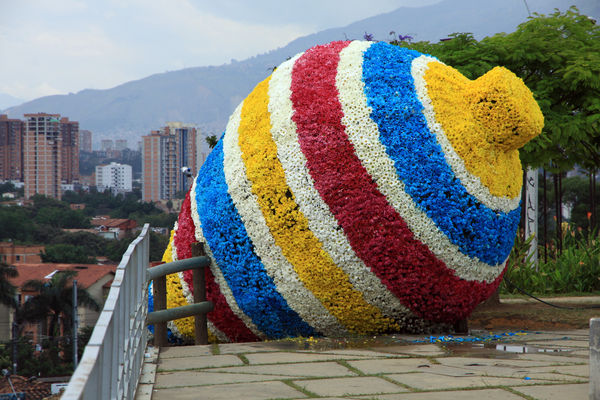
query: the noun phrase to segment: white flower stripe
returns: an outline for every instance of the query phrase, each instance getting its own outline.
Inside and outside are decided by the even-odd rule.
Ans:
[[[251,184],[248,180],[240,146],[238,129],[241,118],[241,106],[234,111],[223,140],[224,164],[225,179],[228,187],[228,192],[243,223],[247,233],[253,244],[255,253],[260,259],[267,273],[273,280],[277,290],[287,302],[288,306],[310,325],[325,335],[331,335],[348,332],[339,322],[301,282],[293,266],[284,256],[280,247],[276,244],[262,213],[256,195],[252,193]]]
[[[269,111],[271,115],[271,135],[277,146],[278,157],[284,169],[286,181],[295,197],[300,210],[306,217],[311,231],[322,244],[324,249],[330,256],[335,265],[346,273],[355,289],[361,292],[368,303],[380,309],[384,315],[395,319],[411,313],[382,283],[379,279],[356,255],[343,231],[337,228],[338,224],[334,216],[315,188],[313,180],[306,166],[306,159],[301,150],[298,140],[296,125],[292,119],[293,109],[291,98],[291,79],[294,58],[275,69],[270,82],[269,93]]]
[[[210,269],[217,284],[227,303],[232,311],[255,335],[264,340],[266,336],[263,332],[259,330],[249,317],[240,309],[231,290],[228,285],[216,261],[207,241],[204,237],[197,208],[196,194],[197,186],[196,188],[197,177],[193,182],[190,194],[190,210],[195,229],[195,237],[198,242],[206,243],[204,247],[206,254],[211,259]],[[228,125],[228,128],[231,122],[231,118]],[[210,313],[206,315],[210,318]],[[217,336],[217,332],[213,332]]]
[[[469,172],[466,167],[462,158],[457,154],[439,122],[437,122],[432,102],[428,95],[427,84],[425,80],[425,74],[428,68],[430,62],[442,63],[435,58],[423,55],[412,60],[411,73],[413,77],[416,93],[424,108],[423,113],[425,117],[430,131],[436,136],[437,140],[441,147],[447,163],[468,192],[483,204],[493,210],[499,210],[507,213],[519,207],[521,198],[518,196],[514,198],[509,198],[505,196],[496,196],[491,193],[488,187],[483,184],[479,177]]]
[[[404,188],[404,183],[398,179],[393,162],[379,138],[378,126],[370,117],[372,109],[367,104],[362,77],[362,54],[368,48],[368,44],[353,41],[343,52],[342,60],[347,66],[339,71],[347,71],[347,76],[338,78],[338,90],[344,116],[342,122],[346,128],[346,132],[362,164],[376,183],[379,190],[387,199],[389,203],[402,217],[415,237],[428,247],[438,259],[442,261],[462,279],[491,282],[497,278],[503,269],[505,263],[492,266],[476,258],[472,258],[461,252],[424,212],[419,209]],[[357,65],[352,69],[347,65]]]

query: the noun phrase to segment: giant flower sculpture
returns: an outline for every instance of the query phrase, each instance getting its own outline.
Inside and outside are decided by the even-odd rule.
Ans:
[[[489,297],[499,285],[519,222],[522,172],[517,149],[541,132],[544,118],[530,91],[513,73],[499,66],[473,82],[431,56],[383,43],[352,41],[317,46],[283,63],[251,92],[231,116],[223,136],[199,172],[185,200],[163,260],[168,261],[190,257],[190,243],[202,241],[213,264],[206,270],[207,296],[216,306],[208,316],[210,333],[223,341],[246,341],[292,336],[362,334],[401,330],[420,321],[452,323],[469,315],[477,304]],[[191,272],[168,276],[168,307],[193,301]],[[193,335],[192,319],[176,320],[171,327],[178,335]]]

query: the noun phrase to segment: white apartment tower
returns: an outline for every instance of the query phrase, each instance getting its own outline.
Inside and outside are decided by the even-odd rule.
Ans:
[[[132,167],[129,165],[112,162],[108,165],[100,165],[96,166],[96,185],[99,192],[103,192],[104,190],[109,189],[114,193],[132,192]]]

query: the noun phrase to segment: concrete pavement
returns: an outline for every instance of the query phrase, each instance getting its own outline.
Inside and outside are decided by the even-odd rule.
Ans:
[[[166,399],[234,399],[255,400],[278,399],[371,399],[375,400],[478,399],[587,399],[589,395],[589,330],[525,332],[510,336],[480,331],[466,337],[390,336],[349,339],[323,339],[303,338],[269,342],[170,347],[158,350],[150,348],[136,398],[157,400]],[[428,344],[429,340],[448,341]]]

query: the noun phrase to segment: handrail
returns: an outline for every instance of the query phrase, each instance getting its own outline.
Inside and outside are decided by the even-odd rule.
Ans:
[[[147,280],[147,267],[149,260],[149,224],[145,224],[140,234],[129,246],[117,268],[108,296],[82,357],[81,361],[71,378],[61,399],[69,400],[84,399],[132,399],[135,393],[142,367],[147,339],[146,319],[148,303]]]
[[[148,268],[148,274],[147,279],[148,281],[153,280],[160,276],[163,276],[191,269],[198,267],[206,267],[210,265],[210,259],[205,256],[199,256],[186,259],[180,260],[158,265],[153,267]]]
[[[208,338],[206,314],[214,309],[213,303],[206,300],[205,289],[204,268],[210,266],[210,259],[206,257],[202,243],[191,243],[192,257],[158,265],[147,269],[147,281],[153,281],[153,299],[154,311],[147,315],[147,324],[154,324],[154,345],[160,347],[167,346],[167,321],[191,316],[195,316],[195,344],[208,344]],[[167,309],[166,294],[166,275],[192,269],[193,276],[193,292],[194,304],[176,307]]]

